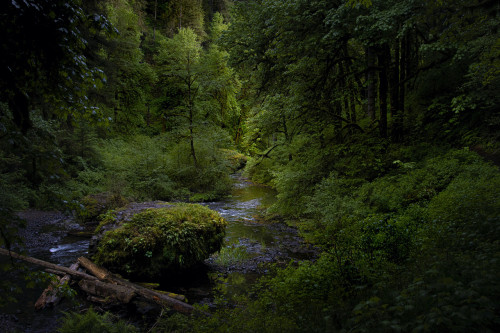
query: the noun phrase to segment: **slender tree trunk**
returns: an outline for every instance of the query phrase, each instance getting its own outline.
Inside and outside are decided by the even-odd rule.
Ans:
[[[403,129],[404,129],[405,100],[406,90],[405,88],[406,86],[407,63],[408,49],[408,41],[406,36],[403,36],[401,43],[401,55],[399,69],[400,70],[399,75],[399,86],[398,84],[399,92],[399,99],[400,113],[398,114],[399,120],[399,127],[398,129],[399,131],[398,138],[400,142],[403,139],[404,133]]]
[[[356,104],[355,100],[356,96],[355,95],[357,91],[356,86],[355,77],[349,75],[352,74],[351,70],[352,60],[348,60],[345,63],[345,71],[347,76],[349,76],[349,79],[347,79],[347,83],[349,103],[350,108],[349,113],[349,119],[352,124],[357,123],[356,110]],[[346,42],[344,45],[344,58],[349,59],[349,54],[347,44]]]
[[[349,93],[350,101],[350,120],[353,124],[357,122],[356,109],[355,94],[357,90],[356,89],[355,83],[352,81],[350,87],[351,85],[350,95]]]
[[[193,159],[194,168],[198,168],[198,164],[194,144],[194,101],[195,95],[193,92],[193,85],[194,81],[191,75],[191,64],[190,57],[188,54],[188,61],[187,65],[188,77],[187,81],[188,91],[188,107],[189,113],[188,117],[189,123],[189,134],[191,155]]]
[[[342,143],[343,142],[342,129],[342,122],[341,117],[334,117],[334,129],[336,138],[338,143]],[[340,99],[336,99],[333,104],[333,110],[335,115],[341,116],[342,109],[342,105]]]
[[[379,76],[379,105],[380,109],[379,128],[379,133],[382,138],[387,138],[387,105],[388,83],[388,69],[390,61],[390,50],[388,44],[383,44],[381,51],[378,55],[378,62],[380,67]]]
[[[179,22],[179,31],[182,27],[182,8],[183,10],[182,5],[181,3],[180,7]]]
[[[391,105],[390,110],[391,115],[393,118],[397,116],[399,109],[399,81],[398,83],[399,77],[399,60],[400,56],[399,39],[394,44],[394,61],[391,66],[390,83],[390,101]]]
[[[376,93],[376,88],[375,65],[375,55],[374,51],[372,47],[367,47],[366,52],[366,59],[368,72],[367,73],[367,115],[371,120],[375,120],[375,115]]]
[[[342,98],[343,110],[345,115],[344,119],[350,119],[349,97],[350,94],[349,89],[349,83],[347,77],[347,65],[343,62],[339,64],[340,76],[342,79],[341,86],[342,84],[341,92],[342,90]]]
[[[146,104],[147,108],[146,119],[146,123],[147,127],[150,127],[151,123],[151,119],[150,106],[149,102]]]
[[[394,61],[391,66],[390,83],[390,101],[391,105],[390,110],[392,118],[392,130],[391,132],[393,141],[398,142],[400,141],[401,132],[401,128],[400,101],[400,91],[399,87],[400,83],[399,81],[400,71],[400,42],[398,38],[394,44]]]
[[[286,124],[286,120],[285,116],[282,116],[282,122],[285,138],[285,140],[288,146],[289,145],[291,144],[291,137],[289,136],[288,129]],[[289,153],[288,157],[289,161],[292,161],[293,159],[293,157],[291,153]]]
[[[236,126],[236,129],[234,141],[237,146],[240,143],[241,137],[242,128],[241,127],[243,119],[244,113],[244,105],[242,104],[238,118]]]
[[[153,42],[155,42],[155,32],[156,28],[157,14],[157,0],[155,0],[154,11],[154,16],[153,33]]]
[[[189,111],[189,130],[190,136],[189,134],[190,142],[190,146],[191,154],[195,168],[198,168],[198,164],[194,145],[194,130],[193,125],[194,127],[194,121],[193,104],[191,100],[191,87],[189,87],[188,89],[189,107],[188,105]]]

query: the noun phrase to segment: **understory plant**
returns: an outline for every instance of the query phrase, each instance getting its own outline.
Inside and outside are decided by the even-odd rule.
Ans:
[[[86,333],[90,332],[111,333],[134,333],[138,332],[137,328],[125,322],[125,321],[114,318],[110,313],[98,314],[93,308],[89,308],[86,312],[82,314],[74,312],[65,313],[61,326],[56,330],[60,333]]]
[[[494,332],[500,324],[498,315],[500,291],[498,276],[500,269],[499,245],[500,187],[500,174],[497,167],[484,161],[474,153],[464,150],[454,150],[440,156],[436,156],[371,181],[340,178],[331,176],[323,181],[312,198],[308,213],[317,218],[316,232],[308,239],[317,240],[325,250],[318,260],[289,266],[261,279],[247,297],[233,298],[231,306],[223,302],[211,318],[192,318],[183,329],[188,332],[224,332],[229,331],[252,332],[334,332],[343,331],[366,332],[469,332],[473,331]],[[182,325],[175,316],[164,320],[164,325]]]

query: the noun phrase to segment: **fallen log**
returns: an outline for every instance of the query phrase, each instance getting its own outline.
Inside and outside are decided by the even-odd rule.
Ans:
[[[112,274],[112,273],[108,271],[108,270],[97,265],[87,258],[83,257],[79,257],[78,260],[79,264],[80,264],[88,271],[98,278],[99,280],[107,282],[113,282],[111,278]]]
[[[0,254],[13,257],[12,258],[21,260],[37,265],[56,271],[62,272],[81,279],[97,280],[99,279],[95,277],[63,266],[61,266],[54,264],[38,259],[18,254],[12,251],[7,250],[0,247]]]
[[[57,287],[54,286],[56,285],[53,281],[42,293],[34,305],[36,310],[40,310],[44,309],[48,307],[52,307],[58,303],[60,299],[57,295]]]
[[[145,298],[153,301],[161,305],[165,305],[179,312],[188,314],[193,312],[195,310],[192,306],[177,299],[145,287],[140,286],[115,275],[103,268],[95,264],[87,258],[81,257],[78,260],[80,264],[94,274],[94,272],[106,278],[106,281],[109,282],[127,287],[132,289],[139,295]]]
[[[136,292],[130,288],[123,286],[108,283],[100,281],[81,279],[78,285],[81,289],[87,293],[94,296],[103,297],[107,300],[113,301],[113,300],[121,302],[127,304],[136,296]]]
[[[58,295],[60,287],[69,282],[72,277],[68,273],[61,278],[60,278],[58,282],[53,282],[44,290],[42,294],[38,299],[35,304],[35,309],[40,310],[57,305],[61,301],[61,297],[62,296]],[[77,262],[70,266],[70,269],[76,271],[80,264]]]
[[[92,231],[69,231],[68,234],[70,236],[85,238],[89,238],[90,239],[94,234],[94,232]]]
[[[168,296],[146,288],[141,287],[123,279],[117,277],[111,274],[112,283],[106,283],[112,286],[113,284],[119,284],[126,287],[129,287],[139,295],[149,300],[161,305],[167,306],[176,311],[187,314],[190,314],[195,311],[194,307],[188,304]],[[65,273],[83,280],[96,281],[100,281],[97,277],[65,267],[54,264],[38,259],[18,254],[12,251],[0,248],[0,254],[8,256],[41,266],[52,270]]]

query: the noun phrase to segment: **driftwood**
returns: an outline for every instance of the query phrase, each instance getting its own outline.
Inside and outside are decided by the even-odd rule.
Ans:
[[[78,284],[81,290],[82,290],[89,294],[110,300],[118,301],[127,304],[133,299],[136,295],[135,291],[130,288],[124,286],[112,284],[100,281],[90,280],[86,280],[82,279]]]
[[[85,257],[78,258],[79,263],[93,274],[99,277],[100,276],[107,282],[124,286],[129,288],[136,292],[139,295],[145,298],[153,301],[161,305],[166,305],[179,312],[184,313],[190,313],[194,311],[194,308],[190,305],[178,299],[162,293],[138,285],[130,282],[115,275],[103,268],[98,266]]]
[[[90,260],[84,257],[79,257],[78,260],[79,264],[99,279],[99,280],[107,282],[113,282],[111,279],[112,274],[107,270],[95,264]]]
[[[66,274],[56,282],[51,283],[43,292],[35,304],[35,309],[39,310],[43,309],[47,307],[52,307],[56,305],[60,302],[61,298],[58,294],[59,288],[70,281],[71,277],[69,274]],[[80,264],[77,262],[70,266],[70,269],[76,271]]]
[[[178,312],[189,314],[195,311],[194,307],[184,302],[147,288],[139,286],[112,274],[103,268],[96,265],[86,258],[79,258],[80,265],[84,267],[94,274],[93,270],[99,271],[98,275],[102,276],[105,280],[104,282],[97,277],[65,267],[53,264],[45,261],[30,257],[24,256],[8,250],[0,248],[0,254],[8,256],[41,266],[51,271],[63,272],[75,278],[82,280],[79,284],[80,288],[86,292],[101,299],[103,297],[121,301],[127,304],[134,296],[138,295],[158,304],[167,306]]]
[[[82,279],[97,280],[99,279],[95,277],[78,271],[72,270],[69,268],[50,263],[42,260],[18,254],[17,253],[0,248],[0,254],[13,257],[12,258],[21,260],[53,270],[65,273],[71,276],[76,277]]]
[[[94,234],[94,232],[92,231],[70,231],[69,230],[68,235],[77,237],[86,238],[91,238]]]

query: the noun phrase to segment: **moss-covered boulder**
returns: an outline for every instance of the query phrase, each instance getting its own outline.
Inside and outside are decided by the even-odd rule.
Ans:
[[[138,279],[160,279],[169,275],[192,267],[206,259],[213,253],[220,250],[224,239],[226,222],[218,213],[204,206],[193,204],[180,203],[161,208],[150,208],[136,214],[128,221],[123,223],[115,229],[105,232],[97,246],[94,260],[99,264],[115,272]]]

